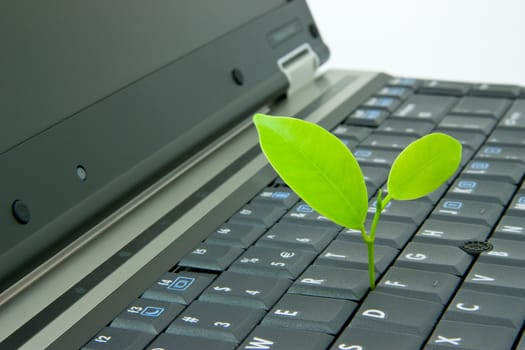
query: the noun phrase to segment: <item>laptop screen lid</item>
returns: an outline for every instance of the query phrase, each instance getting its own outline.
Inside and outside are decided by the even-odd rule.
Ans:
[[[288,81],[277,65],[278,59],[307,41],[323,62],[329,54],[323,43],[312,34],[308,25],[312,20],[303,2],[230,0],[220,3],[199,1],[156,4],[118,1],[100,4],[57,1],[50,4],[32,4],[30,11],[24,1],[5,5],[1,34],[6,47],[0,59],[2,69],[0,119],[0,194],[0,291],[5,289],[138,193],[167,171],[182,163],[242,118],[286,91]]]

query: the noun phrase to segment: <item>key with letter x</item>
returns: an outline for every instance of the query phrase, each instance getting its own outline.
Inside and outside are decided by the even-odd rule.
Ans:
[[[425,349],[431,350],[448,349],[477,349],[492,350],[511,349],[513,343],[516,335],[517,331],[510,328],[467,323],[451,321],[441,321],[438,325],[433,334],[429,340]]]

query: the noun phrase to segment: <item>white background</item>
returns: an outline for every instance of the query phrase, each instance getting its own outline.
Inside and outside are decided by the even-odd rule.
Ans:
[[[525,0],[337,0],[307,0],[323,38],[331,50],[331,58],[326,67],[379,71],[394,75],[421,78],[428,78],[525,85]]]

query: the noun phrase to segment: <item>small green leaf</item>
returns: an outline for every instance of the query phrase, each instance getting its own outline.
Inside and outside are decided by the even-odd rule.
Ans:
[[[357,162],[347,147],[336,137],[318,125],[297,119],[285,117],[274,117],[258,114],[253,118],[259,134],[261,148],[271,164],[284,181],[309,205],[319,213],[338,224],[350,228],[358,229],[362,228],[367,215],[368,205],[368,197],[363,175]]]
[[[399,200],[409,200],[419,198],[428,194],[436,189],[444,183],[448,178],[454,174],[460,163],[461,159],[462,146],[457,140],[445,134],[439,133],[434,133],[425,136],[413,142],[399,154],[392,166],[387,182],[388,194],[391,198]]]

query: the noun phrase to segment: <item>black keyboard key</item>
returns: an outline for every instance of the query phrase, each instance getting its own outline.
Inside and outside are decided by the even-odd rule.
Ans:
[[[471,88],[470,94],[476,96],[499,97],[515,98],[519,96],[521,88],[519,86],[490,84],[483,83],[475,85]]]
[[[395,77],[395,78],[390,79],[388,83],[386,84],[389,86],[396,86],[408,88],[412,89],[416,89],[421,83],[419,80],[412,78],[399,77]]]
[[[408,96],[412,94],[412,90],[410,88],[400,87],[390,86],[386,86],[382,88],[375,94],[375,96],[386,97],[391,97],[396,98],[402,100],[406,99]]]
[[[439,130],[448,130],[446,129],[456,130],[479,133],[484,135],[488,135],[492,130],[496,124],[496,120],[486,117],[460,116],[445,116],[438,125]]]
[[[224,271],[243,251],[243,249],[236,247],[230,247],[222,245],[218,245],[209,243],[202,243],[188,254],[179,262],[179,266],[195,268],[216,271]]]
[[[428,219],[418,231],[412,240],[415,242],[452,245],[458,247],[462,245],[466,241],[475,240],[484,242],[490,233],[491,229],[489,226],[472,224],[450,221]]]
[[[364,302],[354,316],[350,324],[350,327],[362,328],[374,330],[385,331],[385,330],[398,333],[415,335],[424,338],[430,333],[439,317],[443,308],[442,304],[427,301],[402,297],[376,292],[372,292],[366,297]]]
[[[110,327],[106,327],[99,332],[91,341],[82,347],[82,350],[112,350],[116,349],[135,350],[141,350],[154,338],[154,334]]]
[[[434,128],[434,124],[430,122],[422,121],[416,121],[412,120],[410,121],[399,119],[389,119],[382,123],[376,131],[385,134],[391,134],[408,135],[417,137],[421,137],[431,132]]]
[[[437,124],[458,100],[457,98],[445,96],[423,95],[412,95],[401,105],[393,115],[393,117],[400,118],[413,119],[426,121],[430,121]]]
[[[332,298],[336,298],[354,300],[360,300],[368,290],[369,286],[369,279],[367,270],[363,270],[324,266],[314,265],[308,268],[295,282],[289,289],[289,293]]]
[[[254,246],[248,249],[230,268],[231,271],[269,276],[286,277],[284,278],[294,279],[305,269],[314,258],[316,254],[297,249],[293,250],[279,249]]]
[[[384,134],[372,133],[368,138],[364,140],[361,146],[366,147],[373,147],[391,149],[397,149],[401,150],[407,147],[409,144],[418,138],[411,136],[392,135]]]
[[[507,239],[521,241],[525,241],[525,217],[521,217],[508,215],[504,215],[499,222],[493,233],[492,237],[499,239]]]
[[[318,213],[312,208],[304,202],[300,202],[296,206],[286,213],[286,215],[282,218],[281,222],[285,222],[293,224],[308,225],[320,225],[325,227],[336,228],[341,227],[337,225],[324,216],[323,216]]]
[[[287,210],[283,208],[269,206],[265,205],[256,204],[252,204],[244,207],[237,213],[230,218],[229,223],[247,224],[252,225],[257,225],[262,226],[267,228],[273,225]]]
[[[487,181],[470,178],[466,176],[460,176],[451,187],[447,195],[448,198],[458,198],[468,200],[484,201],[493,202],[503,205],[507,204],[512,196],[516,188],[515,185],[499,181]]]
[[[439,303],[445,305],[449,300],[455,291],[460,281],[458,277],[452,274],[433,272],[393,266],[387,270],[386,274],[382,278],[377,287],[376,291],[388,294],[393,294],[410,298],[426,300]]]
[[[371,185],[377,188],[381,187],[386,181],[388,176],[389,170],[385,168],[381,167],[367,166],[360,166],[366,183]]]
[[[478,349],[489,350],[494,350],[511,349],[515,336],[516,331],[509,328],[468,323],[444,320],[440,322],[426,345],[425,350],[457,349],[470,350]]]
[[[232,350],[236,348],[236,344],[232,342],[220,341],[215,339],[211,339],[188,336],[175,335],[163,333],[152,343],[144,350],[189,350],[202,349],[225,350]]]
[[[291,283],[289,279],[283,278],[243,274],[229,271],[225,271],[204,291],[199,300],[233,305],[246,306],[266,310],[270,309],[286,290]]]
[[[311,350],[324,350],[331,344],[333,337],[323,333],[296,330],[287,328],[277,327],[258,326],[245,340],[238,349],[252,350],[257,349],[266,350],[288,350],[292,349]]]
[[[525,319],[525,299],[508,296],[486,293],[460,289],[454,298],[444,315],[442,319],[457,321],[500,326],[520,329]]]
[[[502,119],[499,125],[500,127],[509,128],[516,130],[525,131],[525,100],[522,99],[514,101],[514,102],[510,109],[505,115]]]
[[[525,147],[502,146],[492,145],[484,145],[479,151],[476,155],[476,158],[482,159],[486,159],[507,160],[520,162],[525,164]]]
[[[364,243],[358,243],[336,240],[329,245],[317,259],[315,262],[316,265],[350,268],[354,268],[366,270],[368,269],[368,259],[367,248]],[[380,274],[387,268],[398,253],[398,250],[385,246],[375,245],[374,256],[375,266],[375,270]]]
[[[357,306],[354,302],[338,299],[334,299],[292,294],[286,294],[274,307],[263,320],[261,324],[265,326],[281,327],[332,334],[337,334]]]
[[[271,247],[283,249],[299,249],[315,253],[320,253],[336,235],[338,231],[336,227],[326,226],[310,226],[285,223],[278,223],[259,239],[256,245],[263,247]]]
[[[448,220],[482,225],[493,226],[497,221],[503,212],[503,208],[500,204],[474,201],[470,201],[445,197],[434,210],[431,216],[434,219]]]
[[[388,117],[389,113],[385,110],[374,108],[360,108],[351,113],[344,123],[348,125],[362,126],[371,127],[377,127]]]
[[[506,129],[500,128],[496,128],[489,136],[487,140],[487,145],[510,146],[525,147],[525,142],[524,131],[520,130]]]
[[[483,144],[485,140],[485,135],[480,134],[478,133],[474,133],[466,131],[443,129],[437,128],[436,132],[444,133],[457,139],[462,145],[462,146],[470,149],[473,151],[477,150]]]
[[[276,188],[268,187],[258,194],[251,202],[253,204],[260,204],[279,207],[286,209],[289,209],[298,202],[299,198],[291,189],[284,187]]]
[[[363,105],[366,107],[374,109],[379,109],[384,110],[389,112],[393,112],[399,105],[401,101],[396,98],[388,97],[370,97]]]
[[[502,115],[506,112],[512,102],[508,99],[498,98],[487,98],[466,96],[460,99],[456,106],[451,111],[452,114],[475,116],[487,116],[496,119],[500,119]]]
[[[477,158],[469,162],[463,171],[463,173],[475,178],[507,182],[514,184],[520,182],[525,172],[525,165],[516,161],[503,161],[491,159],[483,159]]]
[[[367,137],[371,133],[373,129],[368,127],[355,126],[351,125],[338,125],[332,132],[336,137],[343,139],[352,139],[359,143]]]
[[[512,296],[517,296],[523,298],[525,295],[525,279],[522,277],[525,276],[525,269],[518,267],[483,263],[477,263],[476,262],[467,276],[463,284],[464,288],[486,292]]]
[[[369,147],[364,147],[360,146],[354,150],[353,154],[357,161],[359,162],[360,166],[380,166],[390,168],[400,151],[395,151],[385,150]]]
[[[142,298],[181,304],[186,305],[190,304],[212,281],[215,277],[213,274],[208,274],[189,272],[181,272],[177,273],[166,273],[159,278],[154,284],[143,293]]]
[[[261,226],[243,224],[225,223],[219,227],[206,239],[205,243],[210,243],[220,245],[224,245],[232,247],[245,248],[251,245],[267,230]]]
[[[199,301],[195,301],[174,320],[165,332],[169,334],[201,337],[216,340],[230,342],[238,344],[243,340],[264,315],[264,311],[256,309],[233,305],[228,305]]]
[[[396,261],[396,266],[447,273],[460,276],[464,274],[470,265],[472,257],[457,247],[411,242],[404,249]]]
[[[491,238],[489,241],[493,246],[492,250],[482,253],[479,258],[478,261],[486,263],[501,264],[525,268],[525,242],[520,242],[508,240]]]
[[[386,329],[381,330],[377,329],[372,330],[352,327],[348,327],[337,339],[333,346],[329,349],[334,350],[340,350],[344,349],[353,350],[362,350],[369,349],[374,350],[391,349],[394,344],[396,349],[411,350],[419,350],[423,340],[422,338],[411,334],[390,332]]]
[[[397,221],[405,222],[417,225],[420,225],[428,215],[432,209],[432,205],[423,200],[417,200],[415,201],[392,201],[388,203],[382,211],[381,218]],[[373,200],[371,205],[368,210],[368,218],[372,219],[376,211],[376,207],[375,200]]]
[[[429,81],[424,81],[418,89],[418,93],[431,94],[449,95],[454,96],[462,96],[468,93],[471,86],[465,83],[444,81],[433,80]]]
[[[375,236],[375,243],[379,245],[389,246],[396,249],[402,249],[406,243],[414,233],[417,227],[415,224],[406,222],[399,222],[382,219],[381,218],[377,224]],[[344,229],[337,237],[338,240],[348,241],[361,243],[363,239],[360,230]],[[370,228],[371,220],[367,220],[365,226]]]
[[[163,331],[174,318],[184,309],[183,305],[173,303],[163,302],[145,299],[137,299],[136,301],[129,305],[127,309],[114,319],[110,326],[112,327],[138,331],[154,334],[158,334]]]

